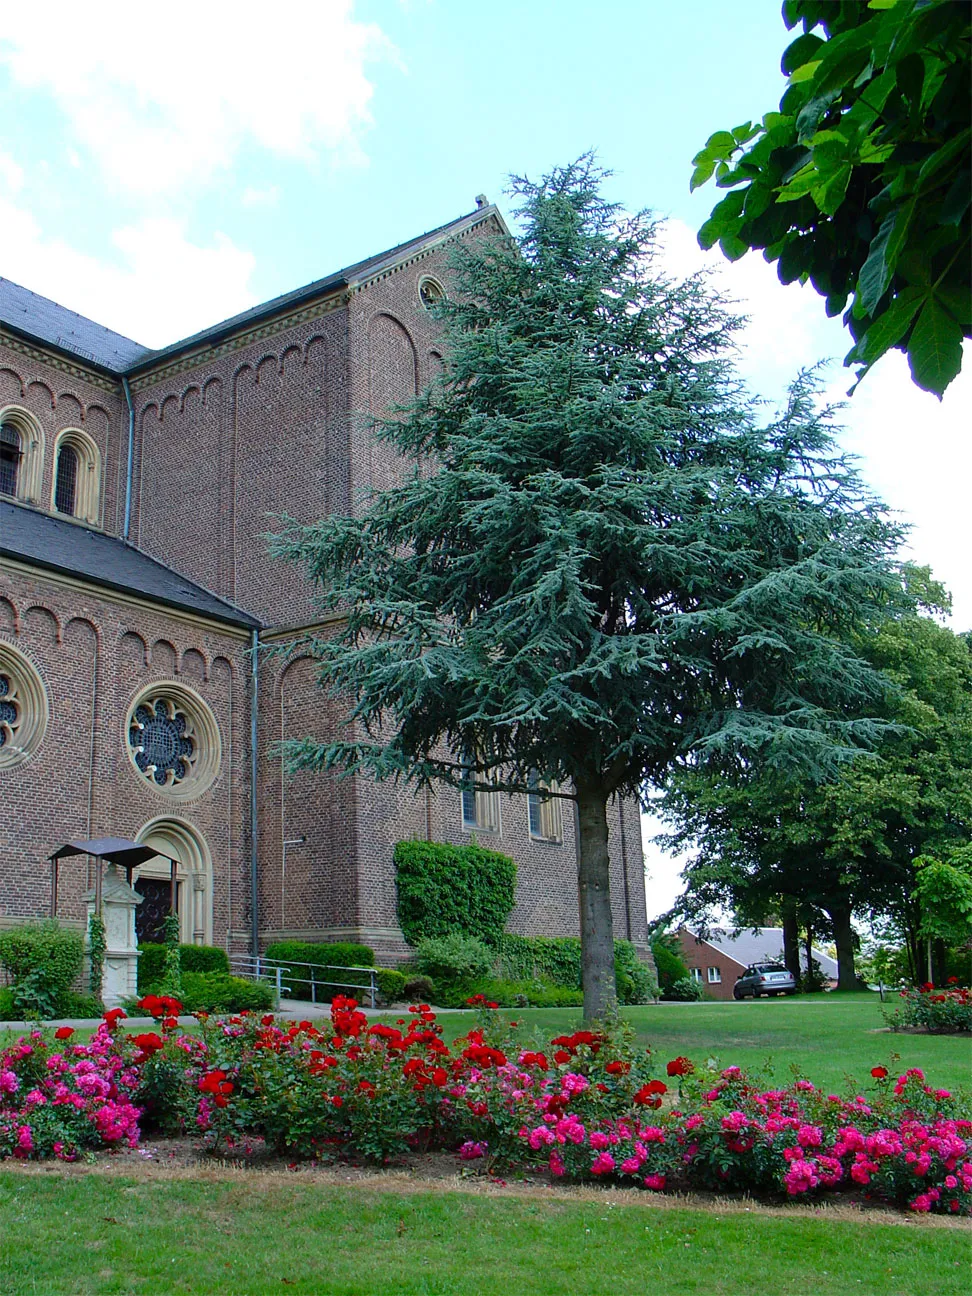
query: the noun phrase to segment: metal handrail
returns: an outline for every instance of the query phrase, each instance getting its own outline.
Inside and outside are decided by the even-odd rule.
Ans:
[[[272,982],[275,986],[278,1002],[282,995],[291,991],[292,987],[283,983],[284,973],[292,974],[297,968],[308,973],[292,979],[309,982],[311,989],[311,1002],[317,1004],[316,992],[319,985],[334,986],[357,992],[367,989],[371,1009],[377,1006],[377,969],[373,967],[338,965],[324,965],[293,960],[277,960],[257,955],[233,955],[231,962],[234,971],[239,968],[239,974],[250,979]],[[356,972],[367,973],[369,978],[367,987],[358,982],[349,983],[330,976],[318,978],[316,974],[329,971],[341,973]]]

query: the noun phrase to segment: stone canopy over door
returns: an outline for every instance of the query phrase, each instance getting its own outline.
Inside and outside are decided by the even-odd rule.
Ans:
[[[157,941],[161,918],[167,913],[170,879],[170,858],[177,860],[177,905],[180,924],[180,941],[186,944],[209,944],[212,937],[212,868],[210,852],[203,837],[187,823],[173,818],[159,818],[145,825],[138,834],[137,840],[156,849],[165,857],[149,861],[136,871],[134,889],[145,897],[137,912],[136,921],[140,940]]]

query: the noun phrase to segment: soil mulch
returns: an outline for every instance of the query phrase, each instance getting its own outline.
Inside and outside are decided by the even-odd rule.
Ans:
[[[650,1210],[699,1209],[721,1214],[746,1213],[783,1217],[825,1217],[829,1220],[972,1230],[972,1221],[941,1215],[912,1215],[881,1204],[851,1197],[819,1204],[767,1203],[742,1195],[729,1197],[700,1193],[649,1194],[636,1188],[565,1184],[544,1173],[511,1173],[508,1178],[457,1166],[456,1156],[442,1152],[406,1155],[383,1168],[345,1161],[321,1162],[291,1162],[268,1150],[260,1139],[212,1152],[190,1137],[148,1138],[137,1148],[95,1153],[90,1159],[74,1162],[0,1162],[0,1168],[27,1175],[57,1174],[70,1177],[97,1174],[151,1180],[193,1179],[202,1182],[246,1182],[258,1190],[284,1180],[369,1191],[414,1194],[432,1191],[556,1201],[596,1201]]]

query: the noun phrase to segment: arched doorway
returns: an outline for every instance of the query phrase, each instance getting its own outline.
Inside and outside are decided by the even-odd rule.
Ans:
[[[165,857],[149,861],[137,869],[133,886],[144,897],[136,912],[136,932],[140,941],[156,941],[160,939],[161,923],[169,910],[171,879],[170,858],[177,860],[177,906],[180,923],[180,941],[186,944],[209,944],[212,936],[212,870],[210,853],[205,841],[192,827],[181,820],[166,817],[152,820],[139,831],[137,840],[156,849]]]

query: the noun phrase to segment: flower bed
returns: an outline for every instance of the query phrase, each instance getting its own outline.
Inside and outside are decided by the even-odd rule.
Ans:
[[[936,988],[930,981],[917,988],[901,990],[899,1006],[892,1012],[883,1014],[891,1030],[913,1029],[924,1030],[930,1033],[958,1033],[972,1031],[972,989],[957,985],[957,978],[952,977],[946,987]]]
[[[430,1007],[418,1004],[394,1025],[368,1019],[351,999],[335,999],[329,1026],[279,1023],[271,1014],[211,1019],[200,1013],[201,1036],[178,1030],[175,1000],[151,996],[139,1005],[157,1019],[157,1030],[129,1037],[117,1010],[108,1014],[89,1045],[71,1044],[71,1031],[34,1032],[0,1054],[0,1156],[76,1158],[88,1149],[137,1144],[141,1129],[197,1131],[206,1146],[234,1145],[258,1138],[289,1157],[361,1157],[381,1162],[407,1151],[451,1149],[465,1162],[548,1171],[553,1177],[637,1185],[653,1191],[701,1189],[803,1199],[842,1191],[923,1211],[969,1213],[972,1206],[972,1122],[961,1117],[952,1094],[930,1086],[917,1068],[896,1077],[876,1066],[866,1095],[827,1095],[805,1079],[779,1089],[762,1089],[737,1068],[699,1071],[683,1056],[667,1063],[665,1080],[652,1075],[650,1054],[636,1051],[625,1025],[558,1036],[541,1047],[522,1048],[513,1026],[480,997],[480,1024],[448,1047]]]

